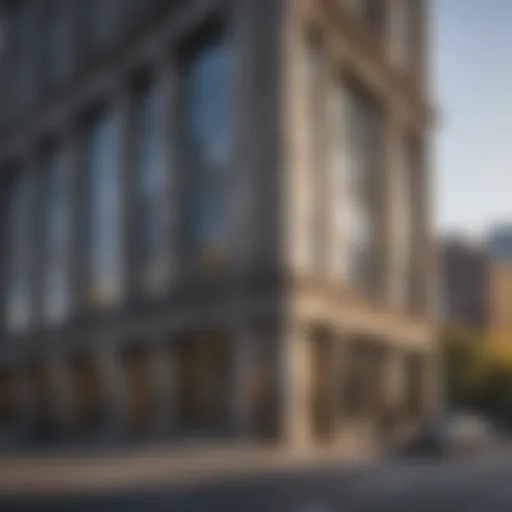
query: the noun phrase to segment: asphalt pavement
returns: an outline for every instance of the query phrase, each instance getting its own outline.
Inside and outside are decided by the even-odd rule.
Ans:
[[[501,455],[490,458],[454,462],[390,461],[356,466],[343,464],[329,464],[324,467],[295,470],[290,469],[269,473],[224,476],[211,482],[181,483],[151,488],[136,488],[108,492],[39,497],[33,493],[0,499],[0,511],[92,511],[96,512],[119,511],[235,512],[325,512],[336,511],[359,512],[394,512],[459,511],[503,512],[512,510],[512,457]]]

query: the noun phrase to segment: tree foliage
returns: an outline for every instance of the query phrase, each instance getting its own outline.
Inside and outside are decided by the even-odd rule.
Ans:
[[[485,335],[465,326],[449,326],[442,331],[441,339],[444,356],[444,382],[448,401],[451,406],[457,408],[475,408],[503,420],[512,426],[512,336],[507,336],[502,333],[498,336],[494,335]]]

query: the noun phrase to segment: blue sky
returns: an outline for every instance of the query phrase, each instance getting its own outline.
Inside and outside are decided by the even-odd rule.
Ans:
[[[478,238],[493,224],[512,219],[512,0],[435,0],[433,4],[434,58],[434,81],[441,117],[437,132],[435,150],[435,211],[437,228],[442,232],[462,231]]]

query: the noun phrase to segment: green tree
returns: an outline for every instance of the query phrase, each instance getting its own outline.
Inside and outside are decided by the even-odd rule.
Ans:
[[[444,380],[448,403],[452,406],[459,407],[475,407],[480,403],[487,371],[486,360],[483,348],[483,339],[476,331],[464,326],[449,326],[441,332],[441,341],[443,350]]]

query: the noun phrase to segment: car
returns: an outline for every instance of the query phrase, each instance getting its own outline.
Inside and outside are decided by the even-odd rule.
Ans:
[[[402,454],[412,456],[455,457],[486,454],[495,447],[499,438],[498,431],[489,420],[474,414],[452,414],[430,422],[424,426],[406,442],[402,450]]]

